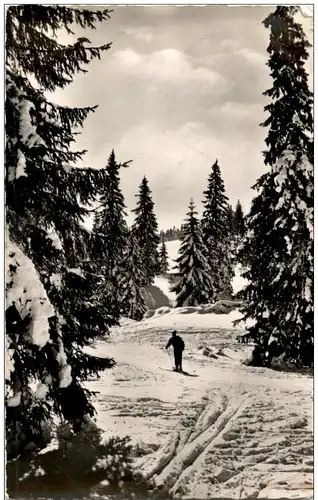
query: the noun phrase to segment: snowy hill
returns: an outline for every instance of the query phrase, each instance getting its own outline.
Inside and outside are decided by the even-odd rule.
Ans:
[[[161,280],[161,277],[156,277],[155,282],[154,280],[154,285],[150,285],[146,287],[146,304],[149,309],[156,309],[162,307],[172,307],[172,303],[169,297],[169,290],[165,289],[169,287],[164,282],[168,280]]]
[[[163,485],[174,495],[190,499],[227,498],[298,498],[312,496],[313,480],[313,422],[312,379],[306,376],[241,365],[241,360],[249,356],[251,347],[235,343],[236,335],[243,330],[233,330],[232,321],[240,316],[237,310],[227,314],[179,314],[170,310],[169,314],[158,314],[139,323],[127,322],[112,331],[109,339],[95,344],[93,351],[100,356],[113,356],[117,362],[115,369],[105,373],[99,381],[89,382],[90,388],[99,392],[97,398],[98,422],[107,435],[130,435],[134,444],[139,446],[136,450],[135,465],[145,476],[154,480],[158,486]],[[164,348],[173,328],[181,334],[186,345],[183,367],[192,377],[172,372],[172,354],[167,352]]]
[[[168,299],[172,307],[175,306],[176,300],[176,295],[175,293],[170,291],[171,283],[167,277],[163,276],[157,276],[154,281],[154,285],[159,288],[162,292]]]

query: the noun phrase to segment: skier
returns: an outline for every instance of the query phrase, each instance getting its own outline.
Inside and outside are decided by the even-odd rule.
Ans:
[[[167,349],[171,346],[173,346],[174,350],[175,367],[174,371],[178,371],[182,372],[182,354],[185,347],[185,345],[183,339],[179,336],[178,336],[176,331],[173,331],[171,337],[168,342],[166,346],[166,350]]]

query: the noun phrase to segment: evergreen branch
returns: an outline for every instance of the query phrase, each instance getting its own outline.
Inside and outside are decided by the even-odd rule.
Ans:
[[[45,49],[36,49],[33,47],[24,46],[16,44],[13,46],[14,50],[23,52],[40,53],[48,54],[53,55],[60,58],[62,54],[70,56],[72,52],[78,50],[78,47],[82,45],[83,42],[92,43],[87,39],[82,38],[77,40],[77,42],[72,46],[59,45],[59,47],[52,49],[49,47]],[[96,54],[100,51],[108,50],[112,47],[112,42],[99,46],[93,47],[87,47],[83,46],[84,51],[89,51]]]
[[[7,36],[6,41],[7,51],[6,56],[7,64],[13,67],[20,66],[22,73],[33,75],[45,90],[53,91],[57,87],[63,88],[72,81],[72,77],[77,73],[81,72],[84,73],[88,71],[83,68],[83,65],[88,65],[93,59],[101,57],[101,52],[111,49],[111,42],[98,47],[86,47],[83,43],[91,43],[87,38],[81,37],[73,45],[61,45],[57,41],[50,38],[44,33],[32,28],[32,23],[28,31],[23,31],[18,38],[20,42],[15,41],[16,38],[13,32],[14,22],[9,23],[7,18]]]
[[[95,29],[95,23],[110,20],[110,15],[113,11],[108,9],[92,11],[84,9],[72,8],[59,5],[52,6],[30,5],[18,6],[10,6],[7,10],[7,18],[10,22],[14,18],[18,18],[20,23],[29,25],[32,27],[36,27],[46,32],[50,29],[55,33],[59,30],[63,28],[67,30],[70,34],[74,33],[70,29],[71,24],[78,24],[83,28],[88,28]]]

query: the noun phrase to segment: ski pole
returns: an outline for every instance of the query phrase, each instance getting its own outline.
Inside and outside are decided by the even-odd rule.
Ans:
[[[169,350],[167,349],[166,349],[169,359],[169,360],[172,364],[172,361]],[[173,366],[172,367],[173,369]]]

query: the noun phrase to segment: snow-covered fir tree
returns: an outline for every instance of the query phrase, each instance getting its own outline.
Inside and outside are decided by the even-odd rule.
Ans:
[[[109,11],[72,9],[65,6],[18,5],[9,7],[6,12],[6,159],[5,163],[6,215],[6,349],[6,417],[8,456],[18,454],[26,443],[41,433],[42,422],[58,415],[68,419],[77,430],[86,414],[93,415],[94,409],[90,401],[90,393],[82,384],[88,377],[114,365],[113,359],[101,359],[85,354],[82,348],[117,322],[101,304],[90,302],[93,295],[92,285],[80,260],[87,255],[89,235],[81,224],[89,212],[84,207],[94,202],[98,188],[105,180],[105,171],[87,168],[77,169],[76,164],[86,152],[70,149],[75,139],[75,130],[82,126],[86,118],[95,108],[72,108],[53,104],[49,99],[49,92],[64,88],[92,60],[101,56],[110,46],[92,47],[84,37],[65,47],[58,42],[57,32],[61,28],[72,34],[71,27],[77,24],[83,28],[94,28],[96,21],[109,20]]]
[[[139,193],[135,196],[138,198],[137,207],[131,212],[135,213],[135,219],[132,227],[132,231],[135,238],[141,251],[141,255],[142,259],[145,277],[145,285],[152,284],[154,278],[160,271],[158,247],[160,241],[158,231],[158,225],[156,216],[154,210],[154,203],[152,199],[152,194],[148,184],[148,180],[144,177],[139,188]]]
[[[144,285],[145,281],[144,271],[142,257],[142,253],[136,238],[132,232],[130,232],[124,252],[122,263],[122,268],[120,274],[120,280],[119,284],[121,291],[121,309],[124,316],[138,321],[142,319],[146,310],[145,293]]]
[[[255,323],[249,330],[257,344],[257,363],[262,364],[270,363],[273,357],[280,356],[287,361],[309,366],[313,363],[314,326],[313,321],[313,285],[314,271],[313,262],[313,118],[312,114],[313,96],[308,84],[308,76],[304,66],[307,59],[309,43],[306,39],[301,25],[295,22],[296,7],[279,7],[264,20],[264,26],[270,29],[269,57],[268,64],[274,84],[265,94],[272,100],[264,109],[270,115],[262,125],[269,128],[266,141],[265,162],[271,170],[261,177],[255,186],[259,193],[253,201],[248,220],[248,233],[244,247],[249,256],[250,268],[245,276],[251,282],[244,291],[245,305],[242,311],[245,319],[252,319]]]
[[[234,212],[231,204],[229,204],[228,207],[227,215],[228,217],[228,221],[229,233],[231,237],[231,239],[235,232],[234,223]]]
[[[164,274],[165,273],[169,270],[168,255],[168,254],[165,242],[166,241],[162,240],[159,252],[160,272],[160,273]]]
[[[120,169],[123,165],[116,162],[115,154],[113,149],[109,157],[106,169],[105,183],[100,189],[101,194],[99,200],[100,206],[95,216],[94,223],[94,231],[97,241],[97,245],[101,252],[101,256],[107,260],[110,267],[115,267],[118,263],[126,245],[126,241],[128,234],[128,228],[125,219],[127,215],[124,197],[120,187]]]
[[[95,256],[96,271],[102,279],[100,290],[102,303],[112,305],[112,310],[116,311],[119,306],[120,301],[119,272],[124,250],[127,244],[128,228],[125,220],[126,214],[125,210],[126,208],[123,194],[120,187],[120,169],[123,165],[116,162],[115,154],[113,150],[109,157],[106,169],[106,174],[105,181],[101,189],[101,194],[99,200],[100,205],[98,210],[95,215],[94,222],[92,240],[92,245],[94,246]],[[119,308],[116,314],[120,314]]]
[[[206,249],[203,240],[200,221],[199,221],[193,200],[191,200],[189,206],[189,211],[186,219],[183,225],[183,230],[181,236],[181,243],[179,251],[179,256],[176,261],[177,265],[175,268],[180,276],[180,280],[170,289],[177,294],[176,303],[177,308],[187,305],[192,306],[209,303],[209,301],[215,299],[215,291],[213,282],[210,273],[210,268],[206,256]]]
[[[243,209],[240,200],[238,200],[236,206],[234,214],[234,221],[233,221],[235,235],[238,242],[241,241],[244,236],[245,232],[245,223]]]
[[[213,280],[214,288],[218,296],[223,293],[228,294],[232,294],[232,289],[231,282],[234,274],[233,269],[231,250],[231,234],[228,221],[228,199],[225,193],[225,189],[218,161],[216,160],[212,167],[208,180],[208,186],[204,194],[202,224],[203,241],[206,248],[206,257],[211,270],[211,275]]]

